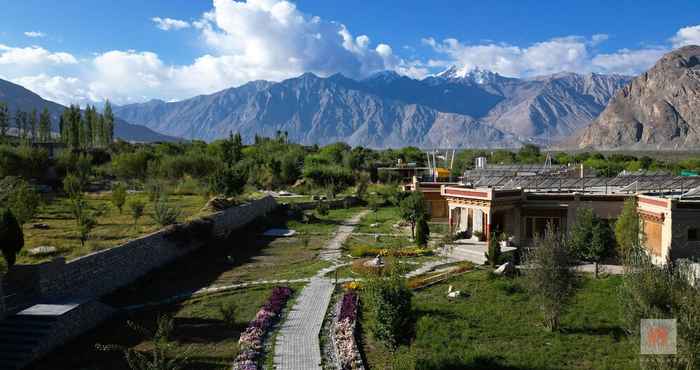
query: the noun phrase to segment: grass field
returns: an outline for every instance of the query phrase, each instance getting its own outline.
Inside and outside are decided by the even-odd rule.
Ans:
[[[120,352],[103,352],[95,349],[95,344],[115,344],[139,350],[148,351],[153,345],[149,338],[144,338],[127,327],[126,321],[130,320],[147,328],[153,328],[158,315],[166,313],[174,315],[174,325],[172,354],[187,354],[190,359],[185,368],[201,370],[220,370],[229,369],[233,360],[238,353],[238,340],[242,331],[271,293],[272,286],[242,289],[218,295],[196,298],[177,304],[164,305],[152,310],[143,310],[124,317],[117,317],[106,322],[94,330],[73,341],[34,364],[28,369],[33,370],[51,369],[56,370],[81,369],[118,370],[129,369]],[[222,319],[219,309],[220,305],[233,305],[235,309],[235,325],[229,326]],[[296,295],[301,289],[302,285],[292,285]]]
[[[318,270],[329,266],[329,262],[317,259],[320,250],[341,221],[356,213],[359,209],[339,209],[330,211],[328,216],[322,218],[315,224],[302,224],[295,221],[287,221],[283,211],[273,213],[241,229],[237,230],[226,240],[216,241],[192,253],[186,258],[180,259],[115,293],[108,298],[108,303],[116,302],[120,304],[134,304],[163,299],[185,291],[198,289],[207,286],[220,286],[260,280],[274,280],[304,278],[312,277]],[[269,227],[288,227],[304,233],[288,238],[268,238],[261,235]]]
[[[405,233],[405,230],[395,228],[392,226],[400,221],[399,207],[380,207],[375,214],[375,212],[368,213],[361,221],[355,231],[361,233]],[[374,223],[380,224],[376,227],[369,227]]]
[[[409,345],[405,342],[400,351],[412,353],[416,360],[416,369],[437,369],[629,369],[637,368],[638,345],[625,335],[621,327],[620,308],[616,294],[621,281],[618,276],[598,279],[583,278],[581,288],[562,320],[562,331],[553,333],[544,330],[540,323],[540,312],[535,302],[529,299],[519,280],[491,279],[485,271],[475,271],[417,292],[414,299],[415,319],[414,337]],[[391,369],[393,355],[365,333],[363,337],[365,353],[371,369]],[[448,284],[469,296],[452,302],[446,298]]]
[[[122,214],[112,205],[109,194],[87,196],[89,206],[93,209],[104,209],[103,214],[97,218],[97,225],[93,230],[85,247],[81,247],[77,232],[76,221],[70,213],[69,202],[66,198],[57,198],[41,207],[36,217],[29,223],[24,226],[25,245],[18,257],[18,263],[36,263],[48,260],[56,256],[63,256],[70,259],[96,251],[114,247],[142,235],[156,231],[161,227],[153,219],[153,205],[148,200],[145,194],[130,194],[128,199],[141,199],[147,204],[144,213],[136,226],[126,206]],[[206,202],[202,196],[194,195],[173,195],[168,198],[170,203],[180,208],[182,213],[178,220],[182,221],[197,215]],[[29,250],[39,246],[51,246],[57,248],[57,254],[50,256],[43,256],[33,257],[28,254]],[[36,229],[31,226],[38,223],[49,225],[47,230]]]

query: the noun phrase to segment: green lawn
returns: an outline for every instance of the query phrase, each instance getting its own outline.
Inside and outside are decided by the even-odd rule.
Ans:
[[[609,277],[596,280],[587,277],[582,280],[582,287],[563,318],[561,332],[549,333],[540,325],[540,312],[535,302],[529,299],[519,280],[491,279],[485,271],[468,273],[416,293],[414,300],[415,316],[415,336],[410,347],[417,360],[416,369],[620,369],[637,368],[638,345],[621,330],[620,308],[616,294],[621,281],[620,277]],[[391,354],[363,333],[364,349],[371,369],[391,368]],[[456,301],[449,301],[446,296],[448,284],[470,296]]]
[[[229,369],[233,360],[238,353],[238,340],[241,333],[270,294],[273,286],[242,289],[217,295],[196,298],[177,304],[164,305],[152,310],[144,310],[131,314],[127,317],[117,317],[104,323],[94,330],[85,334],[32,365],[31,370],[50,369],[56,370],[81,369],[117,370],[129,369],[120,352],[103,352],[95,350],[95,343],[106,344],[116,344],[140,350],[148,350],[153,347],[148,338],[143,338],[126,326],[127,319],[151,329],[160,313],[174,314],[173,353],[189,353],[190,361],[185,368],[201,370],[220,370]],[[220,305],[235,305],[236,321],[234,326],[226,326],[219,311]],[[292,286],[297,295],[302,288],[300,284]]]
[[[69,210],[69,201],[65,198],[59,197],[41,207],[37,216],[29,223],[24,226],[25,245],[18,257],[18,263],[36,263],[49,260],[55,256],[63,256],[70,259],[96,251],[111,248],[142,235],[156,231],[160,228],[153,219],[153,203],[148,202],[145,194],[130,194],[127,199],[143,199],[147,204],[143,215],[136,226],[126,206],[122,215],[111,203],[109,194],[103,195],[87,195],[88,205],[94,209],[103,209],[104,213],[97,219],[98,224],[93,230],[84,248],[81,246],[77,233],[76,223]],[[197,215],[206,202],[201,195],[173,195],[169,197],[170,203],[183,210],[179,220],[182,221]],[[49,246],[56,247],[58,251],[54,256],[43,256],[37,257],[29,256],[28,250],[40,246]],[[46,230],[36,229],[31,226],[37,223],[43,223],[50,227]]]
[[[400,215],[398,207],[380,207],[375,214],[375,212],[371,212],[366,215],[356,229],[356,232],[363,233],[402,233],[405,231],[393,227],[393,225],[401,221]],[[370,225],[376,223],[380,224],[376,227],[370,227]]]

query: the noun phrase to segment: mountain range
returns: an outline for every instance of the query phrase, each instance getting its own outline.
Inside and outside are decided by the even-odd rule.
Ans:
[[[52,132],[59,132],[59,118],[63,111],[66,107],[57,103],[44,99],[37,94],[19,85],[0,79],[0,102],[7,104],[10,113],[13,114],[18,110],[30,112],[33,108],[40,112],[45,108],[49,109],[52,119]],[[175,141],[179,139],[166,135],[158,133],[146,127],[129,123],[117,117],[115,120],[115,137],[128,141],[148,142],[161,141]],[[13,121],[10,125],[14,125]]]
[[[634,79],[630,84],[619,90],[599,117],[576,138],[571,141],[581,148],[589,148],[608,149],[621,147],[635,149],[697,149],[700,139],[700,46],[686,46],[663,56],[651,69]]]
[[[517,147],[526,142],[545,144],[565,138],[589,124],[603,109],[615,92],[632,80],[628,76],[564,73],[527,79],[508,78],[489,71],[479,70],[464,71],[451,67],[442,73],[419,80],[388,71],[378,73],[361,80],[354,80],[338,74],[323,78],[310,73],[279,82],[256,81],[208,95],[203,95],[177,102],[152,101],[113,108],[115,114],[129,122],[140,124],[165,134],[190,139],[212,140],[227,136],[229,132],[239,132],[247,142],[256,135],[269,136],[279,131],[287,131],[291,141],[307,144],[325,144],[337,141],[378,148],[412,145],[423,147]]]

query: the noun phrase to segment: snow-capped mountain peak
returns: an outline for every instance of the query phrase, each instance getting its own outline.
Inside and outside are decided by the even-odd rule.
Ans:
[[[500,77],[499,74],[486,69],[482,69],[477,66],[472,68],[466,67],[460,67],[453,65],[435,76],[445,79],[465,79],[478,84],[483,84],[491,82]]]

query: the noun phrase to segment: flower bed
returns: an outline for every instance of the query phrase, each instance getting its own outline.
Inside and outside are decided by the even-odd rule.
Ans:
[[[418,247],[410,247],[393,250],[385,248],[380,248],[364,245],[357,245],[350,248],[350,255],[354,257],[373,257],[379,255],[385,256],[392,255],[398,257],[416,257],[432,255],[433,251],[431,249]]]
[[[338,302],[336,314],[331,332],[332,332],[332,340],[336,356],[341,370],[359,370],[364,368],[355,337],[355,331],[357,322],[358,302],[358,295],[353,291],[348,291],[343,295],[342,299]]]
[[[275,287],[268,301],[264,304],[239,338],[239,343],[240,351],[233,364],[232,370],[255,370],[259,369],[258,362],[262,354],[263,348],[263,342],[267,333],[278,317],[292,293],[291,289],[287,287]]]

